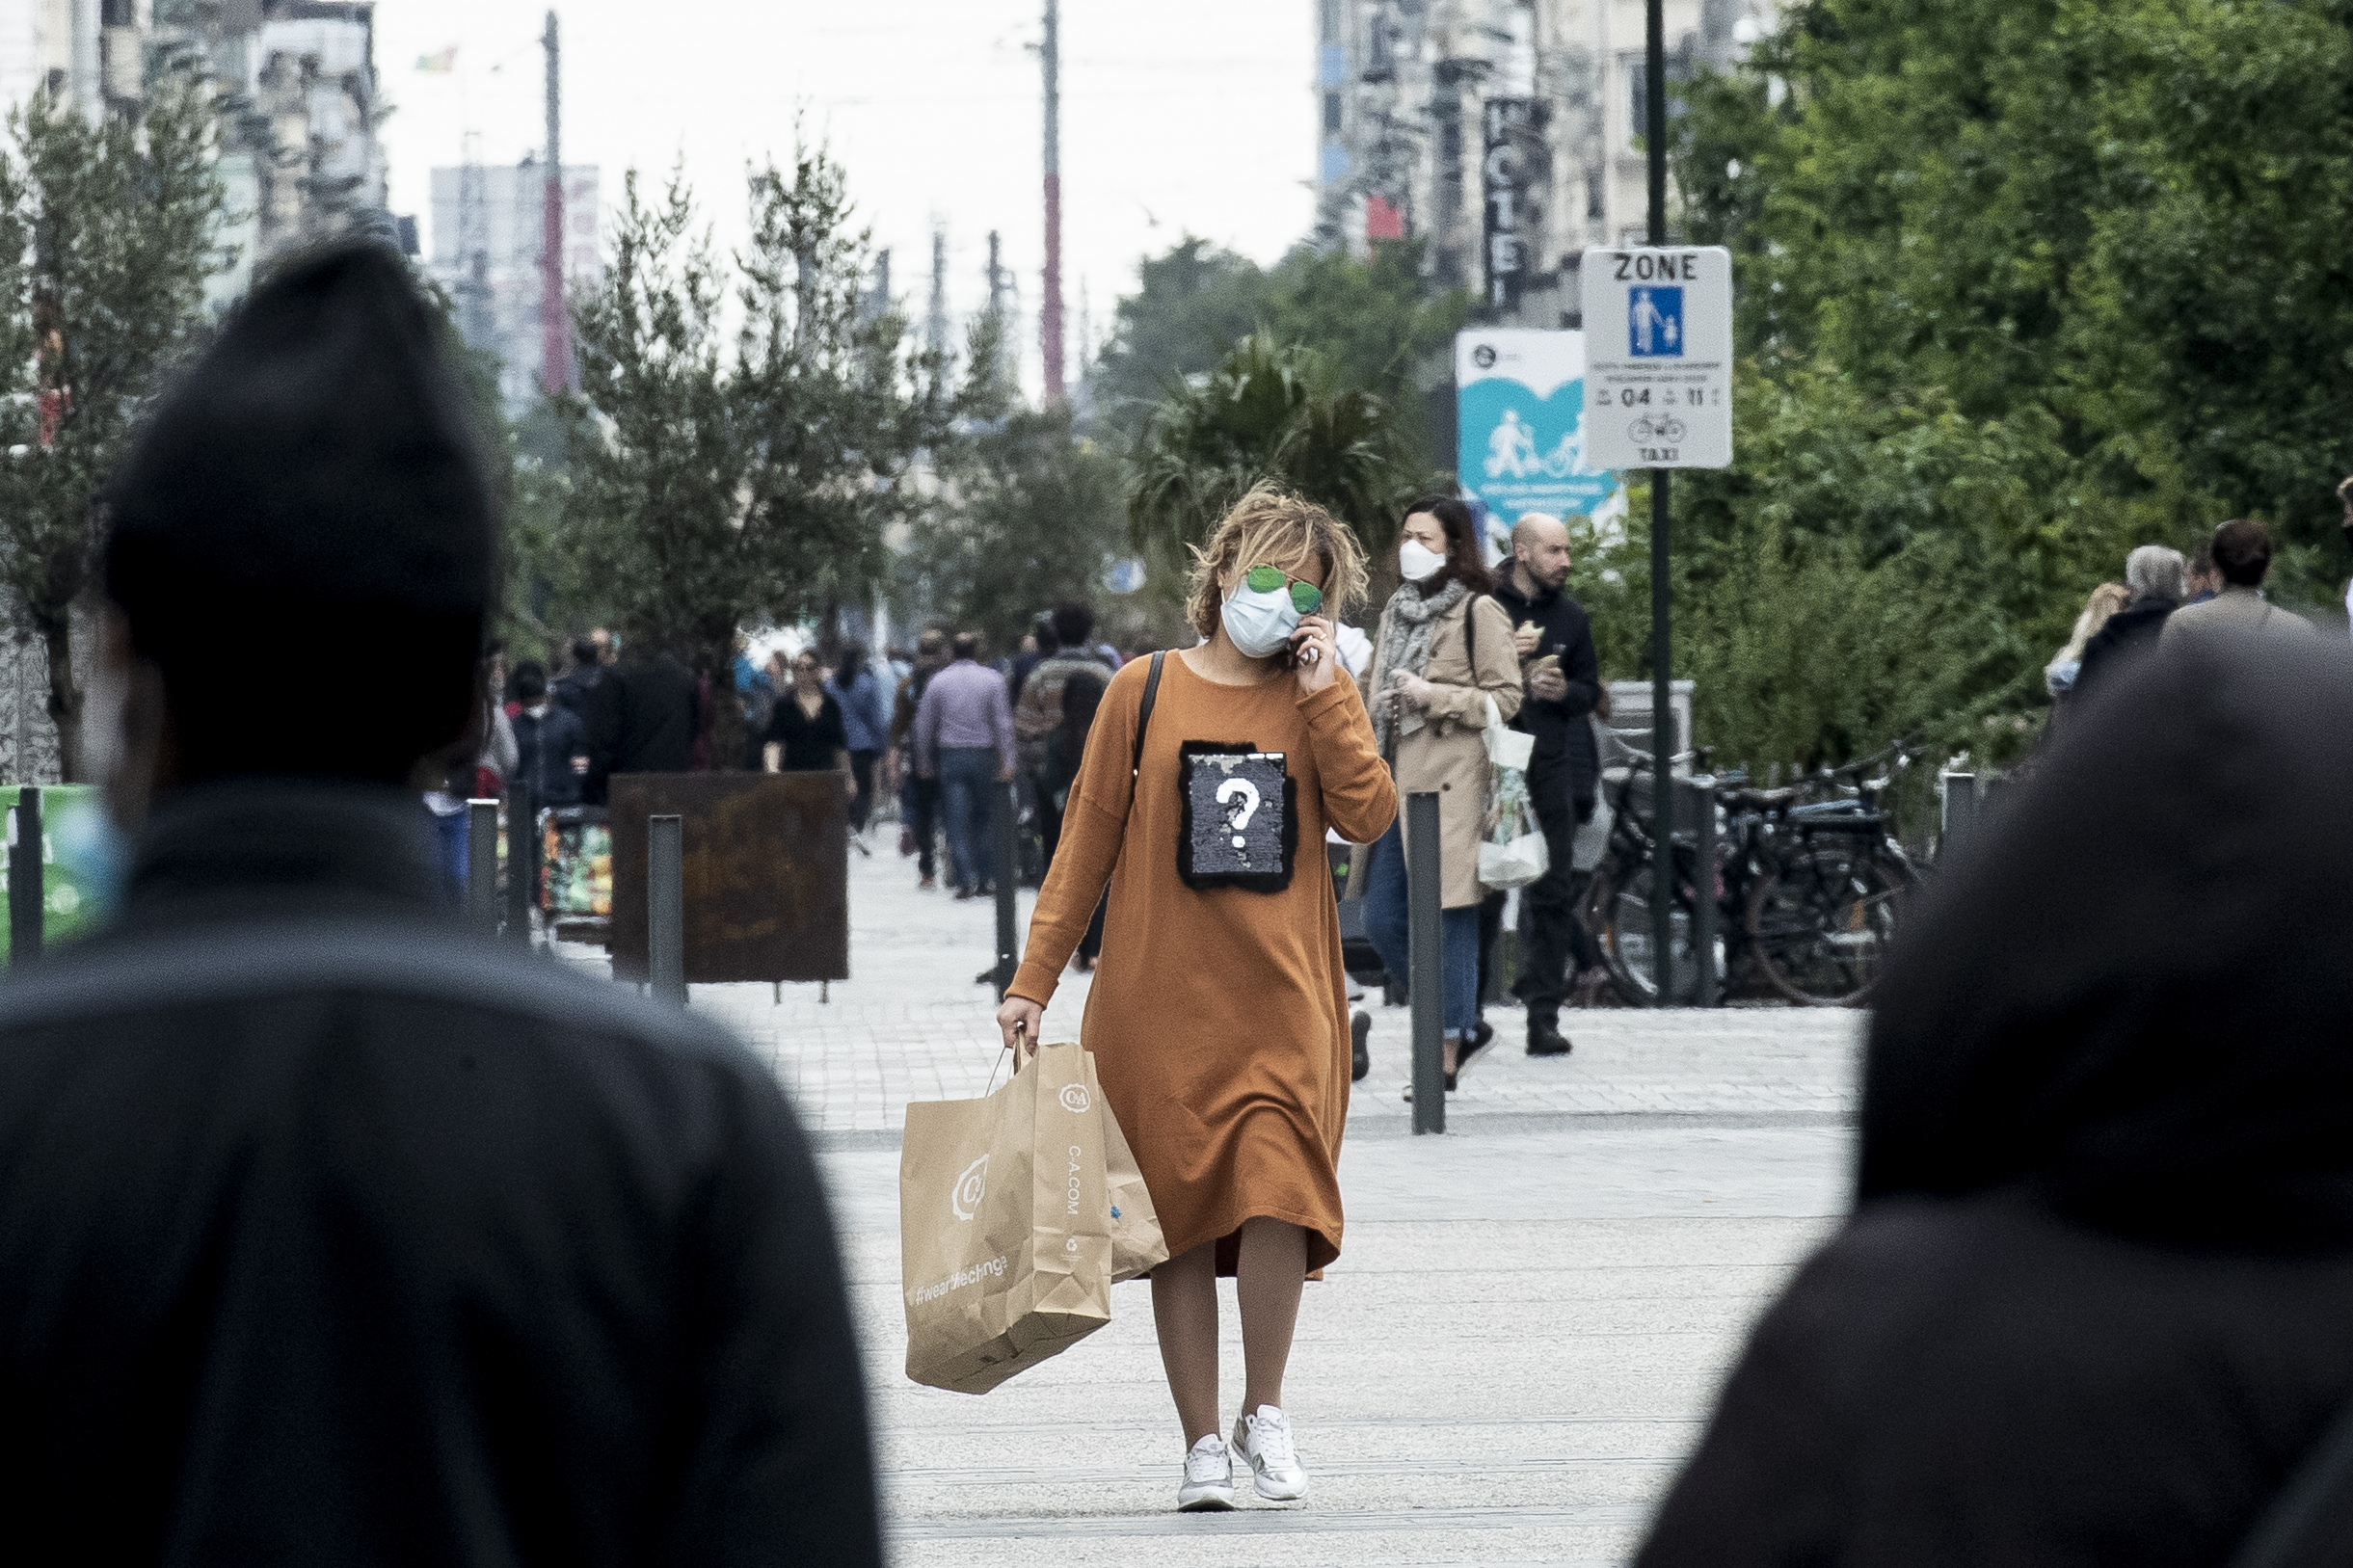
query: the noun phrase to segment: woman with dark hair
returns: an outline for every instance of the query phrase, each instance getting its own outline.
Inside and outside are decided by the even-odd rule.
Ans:
[[[2344,1022],[2352,1014],[2353,825],[2342,793],[2353,767],[2353,657],[2336,646],[2200,637],[2115,672],[1986,836],[1952,857],[1907,923],[1875,996],[1863,1073],[1855,1211],[1763,1317],[1640,1557],[1641,1568],[1774,1568],[1794,1564],[2180,1568],[2228,1563],[2353,1398],[2353,1065]],[[2343,1561],[2342,1524],[2336,1550],[2264,1561]]]
[[[1490,702],[1505,722],[1516,714],[1522,699],[1522,678],[1509,617],[1493,598],[1476,523],[1459,499],[1433,497],[1414,502],[1404,520],[1399,560],[1402,583],[1381,613],[1369,701],[1377,744],[1394,773],[1399,797],[1428,790],[1439,794],[1441,897],[1444,918],[1444,1068],[1449,1090],[1463,1060],[1483,1043],[1478,1000],[1479,912],[1485,890],[1479,881],[1479,848],[1486,811],[1489,766],[1483,737]],[[1356,868],[1364,877],[1367,934],[1394,980],[1409,974],[1404,814],[1380,839],[1358,850]]]
[[[790,688],[776,701],[763,747],[763,760],[766,772],[839,772],[843,776],[846,799],[854,816],[860,801],[860,784],[852,767],[841,704],[827,688],[819,657],[814,649],[804,649],[792,658]]]

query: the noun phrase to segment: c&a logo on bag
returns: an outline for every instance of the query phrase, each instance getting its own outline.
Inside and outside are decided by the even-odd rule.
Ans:
[[[987,1169],[991,1156],[983,1155],[959,1176],[951,1191],[951,1209],[958,1220],[969,1220],[974,1217],[985,1195]]]
[[[1069,1084],[1059,1091],[1059,1102],[1065,1109],[1075,1114],[1084,1113],[1091,1106],[1091,1100],[1086,1089],[1082,1084]]]

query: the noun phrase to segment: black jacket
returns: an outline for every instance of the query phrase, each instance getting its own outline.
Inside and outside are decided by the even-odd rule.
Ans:
[[[1590,718],[1597,704],[1601,687],[1590,619],[1581,603],[1562,590],[1550,590],[1531,598],[1517,592],[1509,561],[1497,571],[1494,597],[1516,627],[1534,621],[1542,632],[1537,649],[1522,664],[1556,653],[1568,687],[1564,698],[1556,702],[1526,698],[1511,726],[1535,735],[1534,764],[1565,764],[1581,817],[1589,810],[1597,790],[1598,757]]]
[[[580,804],[583,777],[574,771],[573,757],[588,755],[585,726],[577,715],[551,702],[542,716],[535,718],[526,709],[512,720],[519,757],[517,783],[529,791],[532,808],[561,808]]]
[[[2054,740],[2043,763],[1912,905],[1876,991],[1864,1070],[1856,1214],[1767,1316],[1727,1386],[1708,1437],[1665,1504],[1641,1568],[1858,1567],[2201,1568],[2226,1562],[2353,1391],[2353,1059],[2343,1036],[2352,1012],[2353,817],[2342,811],[2343,781],[2353,774],[2353,650],[2226,632],[2136,660]]]
[[[2087,642],[2069,697],[2070,704],[2079,704],[2084,693],[2095,683],[2103,684],[2128,653],[2155,648],[2165,619],[2179,606],[2179,601],[2160,595],[2134,599],[2111,616],[2106,625]]]
[[[592,694],[606,671],[599,664],[577,669],[552,682],[548,690],[553,703],[586,721]]]
[[[28,1560],[172,1563],[880,1563],[860,1369],[827,1206],[809,1148],[770,1073],[713,1025],[466,933],[443,906],[421,807],[392,792],[218,784],[167,799],[144,838],[120,921],[0,989],[0,1516]]]
[[[593,804],[603,804],[610,776],[622,773],[676,773],[689,771],[700,718],[699,689],[695,678],[682,663],[667,652],[628,659],[606,671],[591,693],[587,722],[588,754],[592,761],[583,796]]]

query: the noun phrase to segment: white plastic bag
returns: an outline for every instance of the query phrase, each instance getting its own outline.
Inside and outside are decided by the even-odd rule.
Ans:
[[[1549,865],[1548,846],[1529,801],[1525,770],[1532,754],[1535,736],[1504,729],[1496,703],[1489,696],[1484,735],[1491,765],[1490,805],[1480,848],[1479,879],[1483,886],[1499,890],[1524,887],[1542,877]]]

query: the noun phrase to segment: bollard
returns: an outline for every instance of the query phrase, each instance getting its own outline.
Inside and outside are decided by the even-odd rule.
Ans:
[[[528,947],[531,940],[530,912],[535,901],[539,854],[535,797],[524,783],[519,781],[510,788],[506,834],[508,883],[506,904],[507,936],[509,940]]]
[[[11,923],[10,961],[13,966],[40,956],[43,944],[45,914],[44,855],[45,844],[40,786],[27,784],[18,790],[17,804],[10,811],[9,827],[8,902]]]
[[[1972,772],[1946,772],[1941,778],[1942,801],[1939,858],[1965,844],[1977,826],[1978,808],[1977,778]]]
[[[1437,793],[1426,791],[1407,796],[1405,825],[1412,1045],[1413,1129],[1416,1134],[1445,1131],[1445,1099],[1441,1038],[1444,1019],[1443,925],[1440,858],[1440,812]]]
[[[1712,1008],[1722,1004],[1722,984],[1717,963],[1720,907],[1717,893],[1719,850],[1717,810],[1712,779],[1693,779],[1679,785],[1686,791],[1686,809],[1694,825],[1696,880],[1690,924],[1693,975],[1693,1005]]]
[[[496,934],[498,916],[495,891],[498,802],[491,799],[469,799],[467,804],[468,812],[466,913],[468,920],[486,934]]]
[[[1017,962],[1015,785],[1011,783],[996,784],[991,793],[992,865],[995,893],[996,932],[996,959],[992,975],[999,1001],[1003,1001],[1019,968]]]
[[[654,998],[685,1005],[687,998],[683,958],[682,863],[682,817],[676,815],[649,816],[648,865],[649,978]]]

